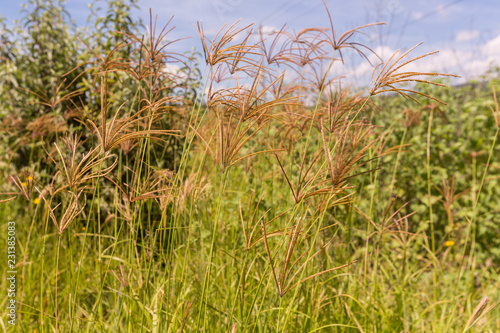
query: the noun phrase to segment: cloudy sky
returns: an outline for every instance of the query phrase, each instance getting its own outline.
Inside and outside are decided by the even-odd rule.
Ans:
[[[493,64],[500,64],[500,0],[353,0],[347,1],[325,0],[333,19],[334,27],[339,33],[366,23],[386,22],[386,25],[366,30],[367,35],[362,40],[386,59],[397,49],[406,50],[422,41],[425,43],[412,53],[416,56],[430,51],[439,50],[439,54],[425,59],[414,69],[429,71],[441,71],[460,75],[465,79],[475,78],[482,74]],[[173,16],[172,26],[176,26],[175,30],[169,35],[171,39],[183,37],[193,37],[176,44],[177,50],[190,50],[193,46],[201,51],[199,40],[194,25],[201,19],[208,35],[217,31],[225,23],[230,24],[241,18],[240,26],[253,23],[255,27],[261,26],[267,31],[278,30],[285,24],[292,30],[298,31],[308,27],[329,27],[328,17],[321,0],[188,0],[139,0],[140,10],[135,10],[134,15],[142,18],[144,23],[149,22],[149,8],[158,16],[158,24],[163,25]],[[67,0],[66,8],[78,25],[84,25],[89,12],[86,0]],[[20,15],[20,5],[16,1],[0,0],[0,16],[4,16],[9,24]],[[353,61],[350,66],[352,71],[361,76],[371,71],[369,64]],[[99,6],[105,7],[104,1],[98,1]]]

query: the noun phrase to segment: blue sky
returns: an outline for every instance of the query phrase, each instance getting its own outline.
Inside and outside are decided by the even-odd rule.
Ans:
[[[416,70],[443,71],[459,74],[467,79],[476,77],[486,71],[493,62],[500,66],[500,0],[494,0],[353,0],[347,1],[325,0],[332,15],[335,29],[340,32],[368,23],[385,21],[387,25],[368,30],[364,42],[386,58],[398,49],[405,50],[423,41],[423,45],[413,52],[415,56],[429,51],[440,50],[440,54],[424,60]],[[145,24],[149,19],[149,8],[153,9],[153,14],[158,14],[158,23],[163,26],[173,14],[172,25],[177,26],[169,38],[194,37],[177,44],[178,50],[189,50],[194,46],[201,51],[199,40],[193,25],[201,19],[207,34],[214,33],[225,23],[230,24],[241,18],[240,26],[252,23],[263,26],[268,30],[278,29],[286,23],[290,30],[297,30],[308,27],[329,26],[328,17],[321,0],[302,1],[298,0],[139,0],[140,11],[134,11],[134,15],[142,18]],[[86,0],[67,0],[66,8],[79,25],[84,25],[89,12]],[[15,19],[20,17],[21,4],[10,0],[0,0],[0,16],[6,17],[9,24]],[[352,70],[361,76],[365,75],[370,69],[369,65],[355,61],[350,64]],[[99,1],[100,5],[104,7],[104,1]]]

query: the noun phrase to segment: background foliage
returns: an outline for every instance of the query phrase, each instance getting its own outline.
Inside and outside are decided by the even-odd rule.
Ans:
[[[422,83],[406,86],[417,103],[401,97],[398,88],[393,94],[379,95],[343,90],[329,70],[347,52],[364,57],[372,50],[349,42],[360,27],[343,35],[328,35],[327,29],[311,29],[295,34],[282,32],[252,45],[245,30],[230,25],[213,40],[207,39],[200,24],[197,29],[206,46],[203,52],[171,53],[170,20],[162,30],[153,15],[147,25],[130,15],[138,1],[109,0],[102,9],[93,4],[87,27],[77,28],[60,1],[29,0],[23,19],[10,31],[2,21],[0,41],[0,129],[1,221],[16,221],[18,245],[18,331],[95,331],[318,332],[437,332],[466,331],[497,332],[500,328],[500,310],[494,306],[499,298],[500,231],[499,148],[497,143],[500,115],[491,87],[499,87],[498,78],[448,88]],[[285,68],[296,73],[297,80],[287,83],[279,73]],[[274,54],[268,44],[274,41],[282,49]],[[3,331],[9,327],[5,312],[0,322]],[[442,104],[416,92],[437,98]]]

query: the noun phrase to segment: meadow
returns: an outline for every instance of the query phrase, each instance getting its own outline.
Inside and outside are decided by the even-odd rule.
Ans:
[[[172,51],[171,33],[175,22],[152,15],[144,26],[129,14],[136,1],[113,0],[90,17],[86,29],[74,28],[60,1],[29,0],[24,19],[12,30],[3,23],[0,40],[0,231],[2,248],[7,249],[9,230],[15,230],[15,268],[8,268],[7,253],[0,263],[3,272],[16,269],[16,325],[9,323],[8,297],[1,297],[0,328],[5,332],[460,332],[500,332],[500,169],[498,135],[500,130],[499,69],[492,68],[489,78],[458,86],[449,85],[456,73],[414,72],[413,65],[435,54],[419,52],[419,45],[401,45],[402,50],[383,60],[357,38],[369,28],[384,23],[371,23],[345,31],[336,31],[333,23],[326,27],[265,32],[257,26],[231,22],[209,37],[200,21],[195,28],[203,50],[181,53]],[[339,77],[347,57],[356,57],[373,65],[373,73],[363,89],[350,88],[348,74]],[[1,294],[6,296],[10,281],[3,277],[0,283]],[[322,13],[331,19],[335,9],[324,6]]]

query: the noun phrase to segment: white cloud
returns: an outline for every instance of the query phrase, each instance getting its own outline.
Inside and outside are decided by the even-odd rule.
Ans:
[[[482,46],[473,50],[468,48],[462,48],[456,49],[449,47],[444,47],[440,49],[438,53],[422,58],[405,66],[402,70],[405,71],[428,72],[437,72],[454,74],[462,76],[456,81],[463,82],[484,75],[493,64],[500,65],[500,34],[498,36],[488,41]],[[368,83],[373,69],[368,63],[364,62],[354,68],[350,73],[351,76],[359,79],[364,84]],[[385,47],[379,47],[374,50],[380,55],[386,62],[395,50]],[[406,60],[425,54],[432,50],[427,49],[422,45],[407,55]],[[370,56],[370,60],[375,64],[379,63],[374,56]],[[404,53],[400,51],[400,55]]]
[[[273,34],[279,31],[280,29],[274,26],[268,25],[264,25],[260,27],[263,34]]]
[[[500,33],[496,38],[489,40],[481,49],[482,53],[491,57],[493,57],[500,58]]]
[[[412,14],[412,18],[415,20],[419,20],[423,17],[423,13],[421,12],[413,12]]]
[[[187,78],[187,74],[183,72],[180,71],[180,67],[178,65],[166,63],[162,69],[163,72],[169,74],[171,80],[178,84],[182,84],[186,79]]]
[[[386,46],[380,46],[374,49],[375,54],[371,53],[368,56],[369,61],[375,66],[381,62],[379,58],[375,55],[378,55],[383,61],[387,61],[390,57],[396,50],[390,48]],[[350,73],[356,77],[362,77],[371,76],[374,68],[366,61],[364,61],[357,66],[356,65],[355,69]]]
[[[262,38],[264,38],[264,40],[268,40],[270,44],[274,38],[274,34],[280,31],[280,29],[274,26],[270,25],[261,25],[260,29],[262,33]],[[250,38],[250,42],[256,43],[260,42],[261,38],[259,34],[259,27],[253,26],[252,27],[252,35]]]
[[[171,74],[177,74],[180,68],[178,65],[172,64],[166,63],[162,69],[163,72]]]
[[[472,40],[479,36],[480,32],[477,30],[460,30],[456,35],[455,40],[458,42],[463,42]]]
[[[448,13],[447,7],[448,8],[449,8],[442,4],[441,4],[437,6],[435,10],[438,15],[444,17],[442,16],[446,16]]]

